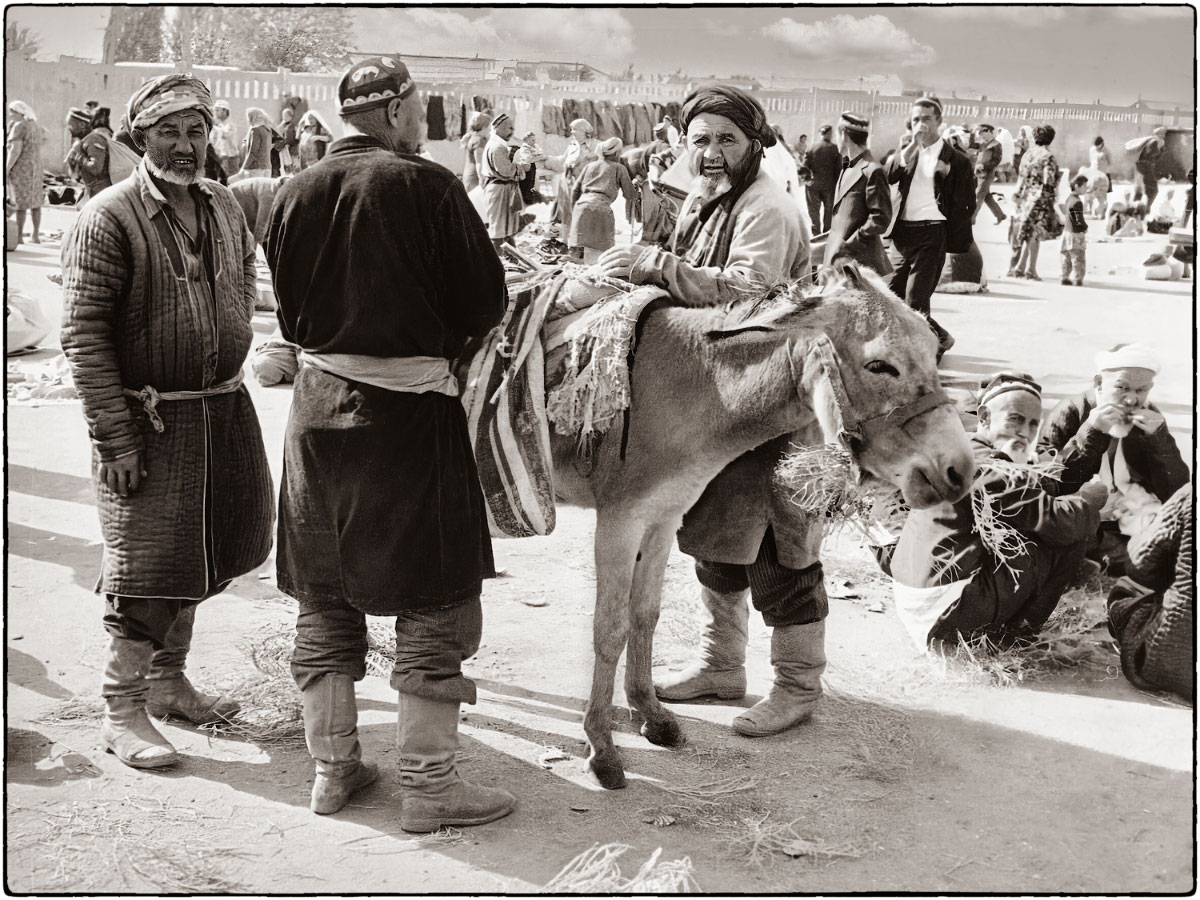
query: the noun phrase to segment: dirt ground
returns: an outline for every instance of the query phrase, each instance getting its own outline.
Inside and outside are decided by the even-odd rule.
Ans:
[[[102,550],[89,481],[89,447],[77,401],[7,406],[6,886],[11,892],[490,893],[535,891],[593,844],[627,844],[620,870],[629,878],[661,848],[659,863],[689,859],[695,887],[713,893],[946,892],[1186,892],[1194,889],[1194,711],[1170,697],[1139,692],[1122,679],[1103,626],[1088,634],[1082,659],[1003,685],[968,667],[945,667],[916,653],[893,614],[888,587],[863,547],[848,532],[826,541],[823,555],[832,596],[825,698],[811,722],[776,737],[753,740],[733,735],[728,723],[770,688],[769,633],[758,618],[751,622],[750,695],[743,704],[678,704],[689,743],[675,752],[652,746],[638,735],[617,681],[616,738],[631,778],[626,790],[605,793],[586,772],[581,717],[591,675],[592,513],[560,507],[557,530],[547,538],[497,542],[497,558],[508,574],[485,585],[485,644],[466,667],[479,685],[480,702],[462,713],[462,771],[470,779],[505,787],[520,799],[516,813],[494,824],[417,839],[400,831],[394,757],[395,697],[384,677],[370,676],[358,686],[364,755],[382,763],[383,776],[338,816],[317,818],[306,809],[313,768],[301,741],[245,740],[167,722],[162,730],[181,752],[180,765],[160,772],[133,771],[100,750],[95,715],[104,636],[93,586]],[[977,234],[993,284],[988,295],[934,297],[935,316],[959,338],[944,366],[948,383],[961,386],[989,371],[1012,366],[1037,375],[1052,401],[1086,386],[1094,351],[1124,339],[1157,345],[1166,362],[1153,396],[1191,460],[1193,283],[1143,283],[1139,263],[1162,238],[1091,244],[1086,287],[1059,287],[1056,244],[1041,254],[1042,284],[1005,279],[1004,231],[983,214]],[[258,674],[250,655],[286,646],[295,606],[276,589],[270,561],[201,609],[190,671],[201,686],[233,686]],[[670,559],[655,664],[676,665],[689,659],[698,633],[691,562],[676,552]],[[9,282],[58,306],[58,242],[7,253]],[[290,389],[261,389],[250,380],[277,483]],[[18,365],[31,371],[58,352],[53,339]],[[73,214],[51,208],[45,230],[62,229]],[[274,328],[272,315],[258,314],[253,327],[261,340]],[[1097,622],[1103,603],[1093,594],[1084,606]]]

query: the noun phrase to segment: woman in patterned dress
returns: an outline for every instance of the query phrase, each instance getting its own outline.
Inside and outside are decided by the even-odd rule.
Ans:
[[[1012,253],[1009,276],[1041,281],[1036,270],[1040,241],[1056,239],[1062,232],[1063,227],[1055,208],[1056,194],[1060,176],[1059,164],[1048,148],[1055,136],[1055,129],[1048,125],[1040,125],[1033,130],[1033,145],[1022,157],[1017,188],[1014,197],[1015,211],[1010,232]]]
[[[7,135],[6,172],[7,198],[15,207],[18,230],[17,244],[21,244],[27,210],[29,211],[32,225],[32,243],[40,244],[41,210],[44,200],[42,153],[43,132],[34,112],[26,103],[18,100],[9,103],[10,125]]]

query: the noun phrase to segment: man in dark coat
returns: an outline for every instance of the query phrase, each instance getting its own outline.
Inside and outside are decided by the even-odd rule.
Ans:
[[[922,97],[913,103],[910,119],[914,139],[893,155],[886,168],[889,183],[899,186],[899,202],[894,205],[892,222],[884,237],[891,239],[893,271],[890,283],[892,291],[907,302],[910,307],[926,316],[939,339],[938,359],[954,344],[954,339],[931,318],[930,300],[939,280],[947,253],[964,253],[973,241],[971,224],[975,209],[975,186],[970,159],[940,137],[938,131],[942,118],[941,102],[935,97]]]
[[[832,125],[825,124],[819,129],[820,139],[805,155],[804,163],[813,174],[813,183],[809,187],[807,192],[811,224],[814,233],[822,233],[831,230],[835,190],[841,170],[841,156],[836,145],[832,141]]]
[[[97,589],[106,596],[105,625],[111,637],[104,672],[103,692],[107,708],[101,734],[104,748],[132,767],[151,768],[174,764],[178,754],[146,717],[170,715],[201,724],[221,721],[238,711],[235,701],[198,692],[184,674],[197,605],[263,562],[269,553],[273,518],[273,491],[259,424],[241,373],[253,335],[250,320],[256,294],[255,245],[230,190],[200,176],[212,115],[212,99],[202,81],[175,72],[146,82],[130,99],[127,116],[131,133],[144,155],[131,176],[100,193],[85,207],[63,250],[64,313],[62,343],[79,391],[92,442],[97,502],[106,551]]]
[[[1101,530],[1091,554],[1099,561],[1106,561],[1111,574],[1120,575],[1127,557],[1125,545],[1151,522],[1162,504],[1190,479],[1188,469],[1160,411],[1147,399],[1160,366],[1151,348],[1137,343],[1120,345],[1097,355],[1093,387],[1083,393],[1063,398],[1047,418],[1040,441],[1041,451],[1057,451],[1064,466],[1061,482],[1070,491],[1098,476],[1111,490],[1112,502],[1103,510]]]
[[[1003,556],[985,542],[975,512],[980,500],[970,494],[953,504],[945,503],[909,512],[890,563],[897,616],[919,647],[933,640],[971,639],[983,635],[1002,646],[1035,638],[1078,570],[1108,492],[1102,485],[1091,484],[1077,493],[1064,494],[1058,483],[1011,464],[1031,461],[1041,415],[1040,386],[1022,373],[1002,372],[985,383],[979,398],[979,424],[972,441],[983,489],[992,512],[991,521],[1019,535]]]
[[[274,280],[282,338],[299,346],[302,359],[285,439],[277,556],[278,586],[300,602],[291,672],[301,690],[307,746],[317,765],[310,809],[322,814],[335,812],[377,776],[376,766],[361,763],[354,682],[366,676],[367,615],[396,616],[396,658],[390,684],[398,691],[401,829],[417,832],[488,822],[510,813],[516,801],[509,793],[463,782],[456,769],[459,708],[476,700],[476,687],[460,668],[481,642],[481,581],[495,573],[486,515],[464,412],[450,365],[469,337],[485,335],[502,317],[506,298],[503,268],[457,175],[417,155],[423,135],[424,111],[409,72],[397,55],[360,60],[341,79],[338,95],[346,137],[333,143],[324,159],[279,187],[271,214],[265,250]]]
[[[733,730],[748,737],[778,733],[807,720],[821,697],[820,677],[825,667],[824,640],[828,604],[820,558],[821,526],[774,490],[773,472],[791,442],[810,443],[814,433],[810,430],[772,440],[730,463],[709,485],[685,518],[679,533],[679,549],[693,557],[707,617],[698,660],[685,670],[655,681],[657,696],[673,702],[711,695],[739,700],[746,693],[747,595],[772,630],[771,657],[776,679],[768,697],[734,719]],[[714,84],[690,93],[682,109],[686,154],[696,183],[684,201],[668,249],[615,247],[601,255],[599,265],[607,275],[663,288],[678,302],[691,306],[715,306],[760,294],[776,282],[806,280],[810,270],[810,236],[798,205],[762,166],[762,150],[778,140],[757,100],[737,88]]]
[[[833,207],[833,219],[826,244],[824,262],[830,266],[838,256],[846,256],[885,276],[892,271],[880,237],[891,222],[891,197],[886,175],[866,146],[869,132],[869,121],[845,111],[838,126],[839,151],[845,162],[836,185]]]
[[[982,205],[986,205],[996,218],[996,224],[1000,224],[1007,218],[992,195],[991,188],[995,172],[1003,157],[1003,148],[996,136],[992,125],[984,123],[979,125],[971,145],[978,148],[978,155],[975,165],[975,176],[977,185],[976,198],[976,209],[972,219],[973,225]]]

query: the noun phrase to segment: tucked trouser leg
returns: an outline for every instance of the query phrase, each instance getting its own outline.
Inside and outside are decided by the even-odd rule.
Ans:
[[[155,728],[146,713],[147,676],[155,649],[160,649],[174,617],[178,614],[180,601],[133,598],[107,595],[104,624],[110,635],[110,643],[106,653],[102,687],[107,708],[100,734],[105,751],[114,753],[124,764],[137,768],[155,768],[174,764],[178,759],[175,749]]]
[[[390,685],[398,691],[398,717],[397,738],[402,796],[401,829],[414,833],[433,832],[444,826],[466,826],[486,823],[507,815],[515,806],[515,798],[505,790],[480,786],[462,780],[457,771],[459,704],[476,702],[476,685],[462,673],[462,663],[477,652],[482,632],[482,607],[478,595],[461,604],[442,608],[407,611],[397,617],[397,656]]]
[[[365,615],[347,605],[309,605],[301,601],[291,667],[293,677],[302,693],[306,744],[315,763],[315,776],[309,808],[320,815],[340,811],[356,791],[372,783],[378,776],[377,766],[361,762],[361,747],[358,739],[355,682],[366,676],[367,629]]]
[[[221,695],[209,695],[196,690],[184,673],[193,635],[194,621],[198,604],[188,604],[181,608],[162,641],[162,649],[154,653],[147,679],[148,684],[147,711],[157,717],[175,716],[199,724],[227,721],[240,710],[240,704],[234,699]]]
[[[819,527],[812,536],[814,562],[803,569],[789,569],[779,562],[773,531],[769,527],[755,562],[747,569],[753,604],[763,615],[765,623],[772,627],[771,658],[775,679],[768,697],[734,720],[733,729],[744,736],[762,736],[781,732],[808,719],[820,698],[822,691],[820,679],[826,665],[824,646],[825,620],[828,614],[828,598],[824,587],[822,565],[816,557],[820,539]]]
[[[745,566],[696,560],[696,574],[701,586],[700,596],[706,615],[702,628],[699,659],[681,672],[671,674],[654,683],[656,694],[661,700],[682,701],[707,696],[715,696],[721,699],[741,699],[746,691],[745,653],[748,640],[748,606],[746,601],[749,584]]]

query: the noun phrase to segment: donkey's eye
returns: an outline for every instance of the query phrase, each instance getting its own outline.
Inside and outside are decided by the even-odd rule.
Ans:
[[[879,375],[887,375],[894,378],[899,378],[900,373],[893,365],[881,360],[874,360],[867,363],[865,367],[869,372]]]

